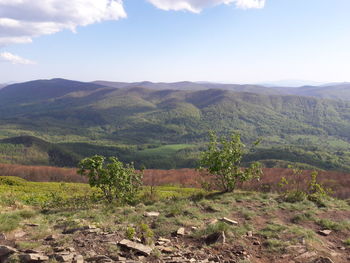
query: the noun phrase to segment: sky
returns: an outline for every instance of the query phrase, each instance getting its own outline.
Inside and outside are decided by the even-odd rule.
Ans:
[[[64,78],[85,81],[102,80],[131,82],[142,81],[168,82],[185,81],[206,81],[226,83],[261,83],[283,80],[307,80],[325,83],[350,81],[350,0],[344,0],[34,0],[0,0],[0,83],[19,82],[37,79]]]

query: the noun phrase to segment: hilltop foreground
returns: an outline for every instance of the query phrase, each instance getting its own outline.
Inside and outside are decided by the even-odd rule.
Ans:
[[[146,187],[140,197],[143,202],[130,206],[106,205],[94,199],[94,191],[84,184],[62,183],[36,183],[13,177],[2,177],[0,183],[0,262],[45,262],[217,262],[298,262],[302,263],[341,262],[348,262],[350,250],[350,203],[342,200],[328,199],[320,208],[310,201],[290,203],[282,201],[277,194],[240,191],[225,194],[207,193],[197,189],[172,187],[157,187],[155,192]]]

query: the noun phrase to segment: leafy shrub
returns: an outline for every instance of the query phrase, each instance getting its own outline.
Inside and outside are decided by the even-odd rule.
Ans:
[[[321,207],[325,206],[324,199],[329,198],[329,196],[332,192],[332,190],[324,187],[321,183],[318,182],[318,171],[313,171],[310,176],[304,175],[303,170],[298,168],[294,168],[288,178],[283,176],[278,185],[282,194],[283,199],[287,202],[295,203],[296,202],[301,202],[307,199],[313,202],[318,206]],[[291,168],[291,166],[288,167]]]
[[[125,236],[129,239],[133,239],[135,237],[136,231],[134,227],[127,227],[126,231],[125,232]]]
[[[109,157],[107,163],[105,157],[97,155],[92,157],[83,159],[79,164],[79,168],[78,173],[84,176],[88,176],[90,186],[100,188],[105,199],[110,202],[116,200],[122,203],[130,203],[135,201],[142,184],[142,174],[135,171],[133,164],[127,164],[125,165],[115,157]]]
[[[218,187],[225,192],[232,192],[236,187],[237,183],[248,181],[256,177],[258,178],[262,173],[260,163],[252,163],[249,168],[241,168],[241,162],[243,157],[246,152],[245,149],[245,145],[241,142],[241,138],[239,134],[232,134],[229,139],[222,137],[219,140],[214,132],[210,132],[210,142],[207,150],[202,153],[200,160],[201,170],[207,169],[205,170],[216,177]]]
[[[194,237],[199,238],[205,237],[213,234],[218,233],[224,232],[226,233],[230,230],[230,226],[227,224],[223,222],[219,222],[214,224],[209,224],[206,228],[196,231],[193,235]]]

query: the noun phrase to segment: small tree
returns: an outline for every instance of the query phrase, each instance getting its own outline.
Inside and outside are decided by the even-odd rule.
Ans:
[[[251,180],[255,177],[258,178],[262,172],[260,163],[253,163],[247,168],[242,168],[241,163],[243,155],[246,153],[245,146],[242,142],[239,134],[232,134],[229,139],[224,137],[218,138],[214,132],[210,132],[210,142],[207,150],[202,153],[200,160],[201,167],[206,168],[209,173],[216,176],[219,187],[225,192],[233,192],[238,182],[243,182]],[[255,145],[259,143],[256,141]]]
[[[89,183],[91,187],[96,187],[101,189],[103,195],[106,200],[111,201],[116,200],[123,203],[134,201],[142,185],[142,174],[135,171],[133,164],[127,164],[125,165],[115,157],[109,157],[107,162],[104,156],[96,155],[92,157],[83,159],[79,164],[78,174],[89,177]]]

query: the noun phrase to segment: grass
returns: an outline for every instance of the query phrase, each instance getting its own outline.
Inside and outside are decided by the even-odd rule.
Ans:
[[[19,211],[4,212],[0,213],[0,232],[8,232],[14,230],[19,227],[21,222],[26,219],[30,219],[36,215],[36,212],[29,210],[17,210]]]
[[[345,246],[350,247],[350,238],[348,239],[343,241],[344,245],[347,245]]]
[[[17,184],[7,182],[0,185],[0,233],[7,233],[22,228],[27,234],[24,240],[19,240],[18,247],[24,249],[41,247],[40,241],[50,234],[60,233],[64,230],[93,224],[104,232],[115,231],[127,238],[145,236],[150,244],[160,237],[171,238],[174,232],[181,227],[185,227],[187,233],[192,232],[186,239],[202,245],[206,243],[206,238],[211,234],[224,232],[226,237],[227,245],[243,245],[248,251],[253,241],[246,236],[248,231],[252,231],[253,237],[260,242],[259,252],[263,255],[281,254],[285,252],[287,247],[291,245],[302,245],[316,250],[324,244],[315,231],[321,227],[341,232],[343,246],[350,246],[350,239],[343,240],[350,234],[350,221],[337,221],[322,218],[339,210],[350,214],[350,206],[346,202],[337,200],[329,200],[333,204],[323,208],[319,208],[309,201],[294,203],[282,202],[276,194],[241,191],[237,190],[233,193],[220,194],[216,193],[206,193],[198,189],[169,186],[155,187],[159,198],[151,202],[144,201],[130,206],[120,206],[98,202],[92,198],[97,191],[84,184],[36,183],[20,180]],[[74,239],[71,235],[65,235],[56,242],[61,246],[72,246]],[[223,217],[227,217],[237,221],[239,225],[230,225],[219,220],[213,224],[208,223]],[[142,215],[151,211],[161,212],[157,218],[149,218]],[[77,203],[66,206],[61,205],[68,200]],[[25,223],[38,223],[38,227],[28,227]],[[111,247],[109,253],[115,255],[118,251]],[[43,203],[52,205],[43,209]],[[77,204],[87,201],[84,207]],[[220,245],[214,243],[205,248]]]
[[[350,230],[350,220],[346,220],[344,221],[338,222],[328,219],[317,219],[316,222],[318,225],[325,229],[327,229],[335,231]]]

